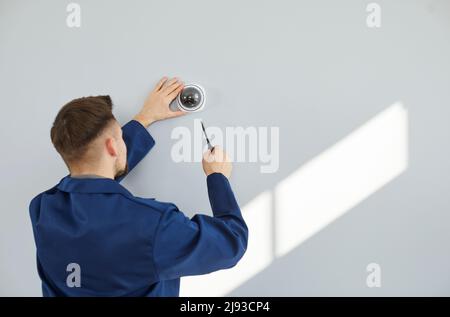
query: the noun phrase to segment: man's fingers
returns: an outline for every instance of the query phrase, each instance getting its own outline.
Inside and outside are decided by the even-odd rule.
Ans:
[[[209,163],[213,162],[214,160],[214,155],[210,152],[212,151],[207,150],[209,151],[206,151],[203,155],[203,160],[204,160]]]
[[[171,92],[167,92],[168,90],[171,91],[171,87],[179,82],[179,79],[177,77],[173,77],[175,78],[172,78],[167,81],[166,82],[162,88],[162,89],[166,95],[170,93]]]
[[[215,146],[210,150],[206,150],[208,151],[204,152],[203,157],[207,162],[222,162],[229,161],[229,158],[220,146]]]
[[[170,111],[170,115],[168,115],[172,118],[175,117],[178,117],[186,114],[186,112],[179,110],[177,111]]]
[[[162,88],[164,84],[167,80],[168,79],[165,75],[164,77],[160,79],[158,83],[156,85],[154,90],[157,91],[158,91]]]
[[[177,95],[181,92],[184,87],[184,84],[180,83],[179,85],[175,86],[174,87],[172,91],[168,94],[169,99],[171,100],[175,99]]]

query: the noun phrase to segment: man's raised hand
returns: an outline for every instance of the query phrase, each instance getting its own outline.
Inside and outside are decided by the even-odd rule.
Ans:
[[[170,79],[163,77],[156,85],[147,98],[141,110],[133,119],[138,121],[146,127],[148,127],[152,122],[180,116],[186,113],[180,110],[176,111],[172,111],[169,107],[170,103],[174,100],[184,87],[184,83],[179,79],[175,77]]]

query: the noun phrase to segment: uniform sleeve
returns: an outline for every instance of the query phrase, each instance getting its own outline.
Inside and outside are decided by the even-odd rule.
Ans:
[[[154,146],[155,142],[153,138],[148,131],[142,124],[135,120],[131,120],[126,124],[122,127],[123,137],[125,143],[127,148],[127,154],[128,172],[130,172],[145,156],[152,148]],[[119,183],[126,175],[124,175],[116,179]]]
[[[232,267],[237,264],[246,251],[248,239],[248,230],[227,178],[223,174],[213,173],[207,177],[208,193],[214,217],[198,214],[189,219],[173,205],[162,214],[155,237],[153,254],[155,266],[160,280],[166,280],[178,278],[182,276],[206,274],[218,270]]]

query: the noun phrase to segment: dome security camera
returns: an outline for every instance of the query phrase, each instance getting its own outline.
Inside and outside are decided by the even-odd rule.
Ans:
[[[187,112],[195,112],[200,111],[204,107],[206,99],[206,95],[204,89],[200,85],[194,84],[186,84],[177,98],[177,105],[180,110]]]

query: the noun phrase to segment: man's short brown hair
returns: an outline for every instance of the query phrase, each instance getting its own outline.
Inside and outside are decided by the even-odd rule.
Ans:
[[[92,96],[75,99],[64,105],[60,110],[55,119],[50,133],[52,142],[58,152],[67,164],[75,160],[78,160],[83,157],[91,141],[101,134],[103,130],[107,127],[111,120],[115,120],[112,110],[112,102],[110,96]]]

